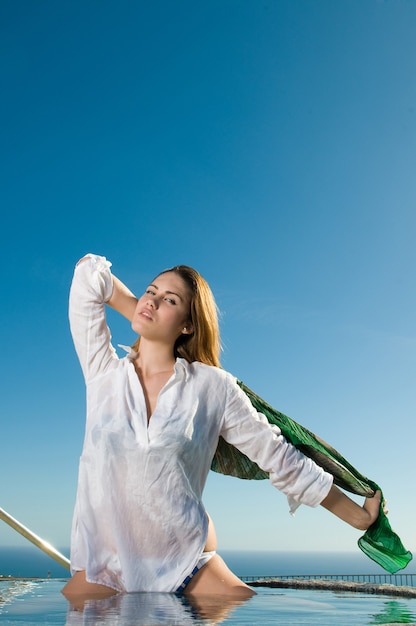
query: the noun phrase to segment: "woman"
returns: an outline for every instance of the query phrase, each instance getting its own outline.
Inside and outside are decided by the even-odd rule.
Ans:
[[[255,593],[231,572],[216,552],[215,530],[202,504],[202,493],[220,435],[268,472],[273,485],[287,495],[291,512],[303,503],[313,506],[320,504],[357,529],[366,529],[377,519],[380,503],[380,492],[360,506],[333,485],[331,476],[285,441],[278,428],[270,426],[265,417],[255,411],[231,375],[219,367],[219,335],[215,301],[205,280],[192,268],[180,266],[159,273],[138,300],[110,271],[110,263],[103,257],[89,254],[76,265],[70,296],[70,323],[75,345],[87,385],[87,417],[71,540],[71,564],[73,576],[63,590],[67,598],[104,596],[119,592],[144,591],[182,592],[192,595],[213,594],[244,599]],[[126,357],[119,359],[114,350],[105,317],[105,303],[124,315],[140,337]]]

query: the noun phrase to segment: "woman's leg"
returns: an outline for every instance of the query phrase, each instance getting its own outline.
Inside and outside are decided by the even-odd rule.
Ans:
[[[107,586],[95,583],[91,583],[86,580],[85,571],[77,571],[67,583],[62,590],[63,595],[70,601],[88,598],[89,599],[99,599],[111,596],[117,594],[117,591]]]
[[[184,590],[184,594],[189,596],[210,595],[219,595],[238,600],[246,599],[257,594],[235,575],[231,571],[220,556],[215,554],[192,578]]]
[[[235,575],[231,571],[220,556],[215,554],[191,579],[184,589],[184,594],[191,596],[216,594],[226,596],[230,599],[243,600],[255,595],[255,592],[244,583]],[[216,551],[217,547],[217,540],[215,527],[211,518],[207,515],[209,521],[207,539],[204,552]]]

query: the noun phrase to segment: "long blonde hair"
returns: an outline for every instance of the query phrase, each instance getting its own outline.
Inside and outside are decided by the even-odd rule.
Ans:
[[[175,357],[182,357],[189,362],[198,361],[210,365],[220,367],[220,353],[221,349],[218,316],[218,309],[212,292],[206,280],[194,268],[184,265],[178,265],[161,272],[158,276],[171,272],[175,273],[180,276],[188,288],[191,294],[190,307],[190,320],[193,330],[192,334],[181,334],[177,340],[174,347]],[[137,353],[139,349],[140,337],[132,347]]]

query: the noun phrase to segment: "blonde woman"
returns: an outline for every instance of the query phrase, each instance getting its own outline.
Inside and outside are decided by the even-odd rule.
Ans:
[[[66,598],[99,597],[121,592],[155,591],[195,595],[213,594],[236,599],[249,598],[254,592],[231,572],[216,551],[215,530],[202,502],[203,490],[220,435],[269,473],[272,484],[286,495],[292,512],[303,503],[313,507],[320,504],[357,529],[366,529],[377,519],[380,503],[380,493],[358,505],[333,485],[332,477],[288,443],[277,428],[269,425],[265,417],[255,411],[231,374],[220,368],[220,342],[216,306],[210,287],[197,271],[187,266],[178,266],[157,274],[139,299],[111,273],[110,264],[103,256],[89,254],[77,264],[70,293],[70,323],[76,349],[84,374],[87,391],[87,413],[85,439],[81,458],[71,540],[72,577],[63,590]],[[107,304],[130,321],[139,338],[124,358],[119,358],[113,348],[105,314]]]

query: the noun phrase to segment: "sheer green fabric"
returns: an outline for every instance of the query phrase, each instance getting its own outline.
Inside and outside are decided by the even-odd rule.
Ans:
[[[377,484],[367,478],[359,472],[336,450],[313,433],[292,419],[276,410],[258,396],[240,381],[237,383],[248,397],[256,410],[265,415],[270,424],[278,426],[286,439],[307,456],[311,458],[334,477],[334,483],[346,491],[365,497],[372,497],[377,489],[380,489]],[[407,566],[413,555],[405,549],[400,539],[391,527],[381,505],[379,517],[358,541],[358,545],[364,553],[390,573],[394,573]],[[233,446],[228,443],[221,437],[210,469],[216,472],[244,479],[260,480],[268,478],[268,474]]]

